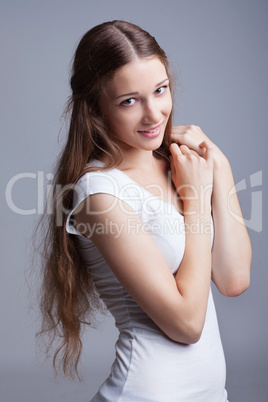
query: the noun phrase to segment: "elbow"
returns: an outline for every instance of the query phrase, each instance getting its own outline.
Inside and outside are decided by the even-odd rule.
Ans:
[[[225,292],[223,294],[228,297],[235,297],[239,296],[243,293],[248,289],[250,284],[249,282],[250,281],[246,282],[240,283],[242,282],[232,284],[226,287]]]
[[[201,338],[205,321],[207,308],[207,302],[202,301],[194,299],[195,300],[187,299],[188,300],[183,299],[183,305],[175,304],[171,311],[173,312],[167,315],[162,323],[161,323],[160,327],[167,336],[173,341],[187,345],[196,344]],[[179,303],[182,303],[181,299]]]
[[[246,291],[249,288],[250,284],[250,277],[248,274],[248,276],[241,278],[236,278],[232,280],[229,281],[221,291],[221,292],[224,296],[231,297],[236,297],[240,295]]]
[[[197,343],[200,339],[201,337],[202,331],[191,331],[193,332],[189,333],[187,339],[185,343],[188,344],[188,345]]]
[[[190,331],[184,334],[180,333],[172,334],[167,334],[169,338],[175,342],[187,345],[195,344],[196,343],[200,340],[202,331]]]
[[[187,321],[187,326],[186,324],[185,333],[186,343],[189,344],[193,344],[197,343],[200,339],[202,334],[205,318],[203,316],[203,320],[201,317],[194,315],[191,319]]]
[[[251,257],[243,260],[234,262],[232,265],[228,265],[221,267],[221,272],[224,274],[213,279],[217,279],[215,283],[219,290],[222,295],[229,297],[237,297],[243,293],[249,288],[250,284],[250,275]]]
[[[250,243],[249,246],[243,248],[243,253],[242,251],[237,255],[221,261],[218,260],[214,262],[212,272],[212,279],[217,287],[221,294],[228,297],[236,297],[242,294],[249,288],[250,284],[250,272],[252,257],[252,249]]]
[[[179,328],[175,328],[174,332],[171,334],[167,334],[170,338],[176,342],[181,343],[188,345],[197,343],[200,339],[202,334],[204,323],[204,322],[200,323],[198,319],[196,319],[191,321],[189,320],[184,324],[182,329],[182,324],[181,322]]]
[[[187,334],[187,344],[193,344],[197,343],[200,339],[202,334],[204,323],[204,319],[203,322],[199,322],[198,318],[197,320],[196,318],[190,325],[189,323]]]

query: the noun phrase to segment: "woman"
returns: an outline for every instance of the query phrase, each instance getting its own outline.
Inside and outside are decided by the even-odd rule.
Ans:
[[[225,363],[210,286],[212,279],[221,293],[227,296],[237,296],[246,290],[249,285],[251,246],[245,226],[235,220],[229,210],[241,215],[237,196],[233,194],[228,205],[228,194],[234,185],[231,169],[225,156],[197,126],[172,126],[172,79],[166,56],[153,37],[135,25],[121,21],[112,21],[97,26],[86,33],[79,44],[75,54],[71,81],[72,95],[69,106],[72,112],[68,140],[57,167],[54,186],[54,209],[45,243],[46,257],[41,305],[43,312],[43,331],[62,336],[63,341],[54,355],[54,366],[60,354],[64,372],[70,375],[76,370],[81,350],[81,330],[86,318],[96,304],[96,293],[100,296],[114,317],[120,333],[116,346],[116,357],[109,376],[91,401],[99,401],[190,401],[219,402],[228,401],[225,386]]]

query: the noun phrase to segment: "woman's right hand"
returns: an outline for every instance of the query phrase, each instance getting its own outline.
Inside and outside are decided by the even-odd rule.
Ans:
[[[206,140],[199,146],[206,149],[203,156],[200,156],[196,151],[192,150],[185,145],[180,146],[174,142],[170,146],[170,150],[171,154],[170,157],[172,180],[180,197],[183,202],[184,210],[194,207],[199,207],[206,205],[211,202],[211,197],[213,182],[213,147]]]

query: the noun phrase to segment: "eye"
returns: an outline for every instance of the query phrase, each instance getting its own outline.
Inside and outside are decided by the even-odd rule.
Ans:
[[[162,94],[166,91],[167,87],[168,86],[163,86],[159,88],[154,92],[158,95],[161,95]]]
[[[127,99],[121,102],[121,105],[126,106],[132,106],[134,104],[135,100],[134,98],[130,98],[128,99]]]

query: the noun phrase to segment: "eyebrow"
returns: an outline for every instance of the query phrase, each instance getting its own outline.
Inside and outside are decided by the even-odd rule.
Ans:
[[[116,99],[123,97],[127,97],[135,95],[137,95],[140,93],[136,91],[137,92],[133,92],[120,95],[115,98]],[[169,80],[169,78],[165,78],[165,79],[155,85],[156,88],[160,86],[164,83]]]

